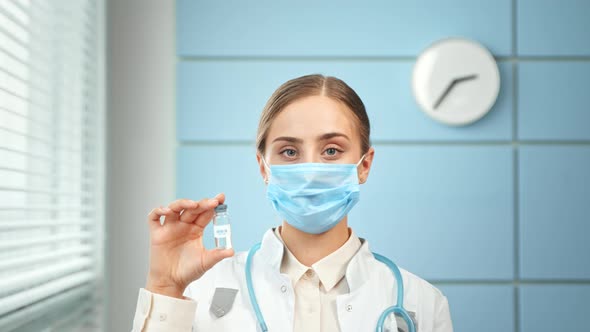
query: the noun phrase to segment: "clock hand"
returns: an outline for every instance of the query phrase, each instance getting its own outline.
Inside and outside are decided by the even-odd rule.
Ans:
[[[438,99],[434,105],[433,108],[435,111],[438,107],[446,97],[456,85],[462,82],[463,82],[475,79],[479,76],[476,74],[471,74],[473,75],[469,75],[461,77],[456,78],[452,80],[443,93]]]
[[[456,83],[458,83],[470,80],[476,79],[479,76],[476,74],[471,74],[473,75],[469,75],[461,77],[455,79]]]
[[[433,108],[435,111],[444,99],[449,93],[456,83],[456,80],[453,80],[446,88],[443,93],[438,99],[434,105]]]

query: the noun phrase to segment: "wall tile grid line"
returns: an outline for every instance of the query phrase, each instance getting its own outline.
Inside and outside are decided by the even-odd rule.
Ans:
[[[222,6],[212,2],[181,0],[177,1],[177,175],[177,196],[201,198],[225,191],[232,214],[236,248],[244,250],[259,240],[266,229],[280,223],[265,199],[264,185],[258,174],[253,143],[259,112],[274,89],[285,80],[315,71],[340,77],[357,91],[369,109],[376,160],[368,183],[362,187],[362,200],[350,215],[351,225],[360,236],[368,238],[374,250],[393,258],[399,265],[436,284],[450,299],[456,331],[550,331],[549,313],[543,304],[548,295],[563,302],[568,328],[580,330],[590,306],[582,299],[590,287],[590,196],[590,19],[590,1],[576,0],[429,1],[423,2],[379,1],[359,7],[357,2],[309,2],[305,12],[293,4],[262,1],[258,6],[231,0]],[[425,117],[414,103],[410,87],[411,68],[416,57],[430,42],[449,36],[464,36],[482,42],[496,56],[501,73],[502,87],[494,109],[479,122],[463,128],[445,127]],[[209,229],[204,236],[213,239]]]

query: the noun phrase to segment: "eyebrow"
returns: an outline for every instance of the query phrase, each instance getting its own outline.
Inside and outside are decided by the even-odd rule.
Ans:
[[[278,137],[273,140],[272,143],[279,141],[283,141],[292,143],[296,143],[300,144],[304,141],[301,139],[293,137],[281,136],[282,137]]]
[[[327,133],[320,136],[319,135],[319,140],[328,140],[335,137],[342,137],[348,140],[350,140],[350,138],[346,135],[342,133],[337,132],[333,132],[331,133]]]
[[[350,138],[346,135],[342,133],[337,132],[333,132],[331,133],[327,133],[319,136],[318,139],[323,141],[328,140],[335,137],[342,137],[348,140],[350,140]],[[276,138],[271,142],[274,143],[278,141],[282,141],[296,144],[300,144],[303,143],[303,140],[299,138],[286,136],[282,136]]]

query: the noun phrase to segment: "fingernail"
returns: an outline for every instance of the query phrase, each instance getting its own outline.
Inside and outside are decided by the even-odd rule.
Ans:
[[[167,207],[165,207],[161,210],[166,213],[171,211],[171,209]]]

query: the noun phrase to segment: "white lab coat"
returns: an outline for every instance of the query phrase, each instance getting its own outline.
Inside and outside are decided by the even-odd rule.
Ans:
[[[197,310],[193,324],[193,331],[233,331],[252,332],[259,331],[257,320],[251,306],[245,279],[245,264],[247,253],[243,252],[219,263],[200,279],[190,284],[186,290],[185,295],[197,300]],[[367,242],[361,238],[362,246],[349,263],[345,276],[351,292],[337,297],[337,309],[339,325],[342,332],[375,331],[377,321],[381,313],[388,307],[394,304],[396,299],[396,280],[391,270],[373,257]],[[252,278],[257,300],[270,332],[279,332],[292,331],[295,295],[291,282],[287,275],[279,273],[283,252],[283,245],[271,229],[265,233],[260,250],[255,254],[252,265]],[[438,289],[422,279],[400,268],[402,274],[404,289],[404,306],[406,310],[415,314],[417,332],[452,332],[453,330],[447,299]],[[215,288],[230,288],[238,290],[232,309],[224,316],[219,318],[209,312]],[[385,331],[398,331],[395,319],[388,319]]]

